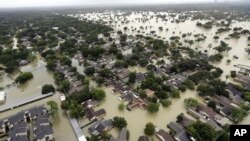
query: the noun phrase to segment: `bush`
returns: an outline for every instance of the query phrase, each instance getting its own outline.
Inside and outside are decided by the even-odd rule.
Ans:
[[[169,100],[162,100],[160,101],[163,107],[168,107],[173,103]]]
[[[16,79],[15,82],[18,83],[22,84],[33,78],[33,74],[30,72],[23,72],[25,73],[21,73]]]
[[[147,105],[147,108],[148,112],[153,113],[155,113],[159,111],[159,105],[155,103],[151,103]]]
[[[144,128],[144,133],[149,136],[150,136],[154,135],[155,131],[155,128],[153,123],[147,123],[145,129]]]
[[[230,71],[230,75],[233,79],[234,78],[237,76],[236,71]]]
[[[106,96],[106,95],[105,91],[104,91],[100,89],[95,89],[93,92],[93,98],[96,100],[103,100]]]
[[[196,108],[198,105],[198,101],[196,99],[192,98],[188,98],[184,100],[184,103],[187,108]]]
[[[125,109],[125,105],[122,103],[121,102],[118,106],[118,108],[121,112],[122,111]]]
[[[42,94],[43,94],[52,93],[50,92],[54,93],[55,91],[55,89],[53,85],[49,85],[47,84],[43,86],[42,89]]]
[[[127,120],[126,122],[125,118],[121,117],[117,117],[117,116],[113,118],[113,123],[114,127],[116,127],[120,129],[122,129],[122,128],[127,126]]]

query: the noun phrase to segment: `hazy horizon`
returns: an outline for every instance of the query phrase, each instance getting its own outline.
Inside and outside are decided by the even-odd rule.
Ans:
[[[250,2],[250,0],[125,0],[127,1],[121,0],[0,0],[0,8],[13,8],[32,7],[52,7],[79,6],[100,6],[119,5],[129,5],[148,4],[172,4],[191,3],[197,3],[218,2]]]

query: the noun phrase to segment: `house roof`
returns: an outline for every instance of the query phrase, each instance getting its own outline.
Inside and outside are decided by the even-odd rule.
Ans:
[[[45,125],[37,127],[37,129],[33,131],[33,135],[34,134],[36,139],[38,140],[42,140],[43,139],[47,136],[53,134],[53,129],[49,126],[51,125]]]
[[[28,141],[28,137],[27,134],[28,128],[26,123],[22,122],[20,123],[19,123],[14,126],[12,126],[14,127],[10,129],[10,135],[9,133],[10,141]]]
[[[106,111],[103,109],[102,109],[95,111],[94,114],[96,118],[100,117],[106,114]]]
[[[10,141],[29,141],[28,137],[25,135],[17,135],[19,136],[14,136],[10,137]]]
[[[0,101],[4,101],[5,99],[5,92],[4,91],[0,91]]]
[[[148,137],[146,136],[140,136],[138,139],[138,141],[149,141]]]
[[[98,105],[100,103],[96,100],[89,99],[91,100],[88,100],[83,103],[84,107],[94,107]]]
[[[118,139],[120,141],[127,141],[127,130],[124,126],[124,129],[123,127],[119,134]]]
[[[154,94],[155,92],[149,89],[145,89],[145,91],[148,97],[150,97],[154,96]]]
[[[97,121],[91,125],[88,129],[91,134],[94,134],[97,135],[104,131],[106,128],[112,128],[113,126],[113,120],[111,119],[107,120]]]
[[[211,118],[215,119],[218,115],[212,108],[201,104],[200,103],[197,107],[197,110],[200,112],[205,112],[205,114]]]
[[[206,123],[210,125],[215,131],[220,131],[223,129],[219,126],[218,125],[213,119],[209,119],[209,121],[208,119]]]
[[[132,93],[128,92],[130,93],[125,94],[121,96],[120,95],[121,100],[128,101],[130,101],[134,99],[135,98]]]
[[[145,78],[145,77],[143,73],[140,72],[136,74],[136,80],[140,82],[146,79]]]
[[[175,122],[170,122],[168,125],[168,127],[176,133],[176,134],[184,132],[185,130],[182,126]]]
[[[179,122],[183,127],[187,127],[193,123],[194,121],[190,119],[185,116],[183,116],[182,119],[183,120]]]
[[[171,135],[165,131],[161,129],[157,132],[156,131],[156,136],[163,141],[174,141],[173,137]]]
[[[237,95],[241,96],[244,94],[240,91],[239,91],[236,89],[234,84],[230,83],[229,82],[227,88],[233,95]]]
[[[188,134],[184,128],[179,124],[175,122],[170,122],[168,125],[168,127],[176,133],[174,137],[178,139],[180,141],[189,141],[190,139],[189,135]]]

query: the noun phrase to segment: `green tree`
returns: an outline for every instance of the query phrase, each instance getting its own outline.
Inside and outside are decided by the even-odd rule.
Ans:
[[[126,106],[122,103],[121,102],[118,106],[118,108],[120,111],[124,111],[125,107]]]
[[[230,71],[230,76],[233,78],[235,78],[237,75],[236,71]]]
[[[25,73],[21,73],[15,80],[16,83],[18,83],[22,84],[33,78],[33,74],[30,72],[23,72]]]
[[[208,102],[207,106],[213,108],[215,111],[216,109],[216,105],[215,101],[212,100]]]
[[[177,118],[177,122],[182,122],[183,120],[183,118],[184,114],[182,113],[178,115]]]
[[[193,98],[188,98],[184,100],[185,107],[190,108],[196,108],[198,105],[199,104],[197,100]]]
[[[190,80],[187,80],[182,83],[188,88],[188,89],[193,90],[196,88],[193,86],[195,86],[194,82]]]
[[[104,92],[102,89],[95,89],[93,92],[93,98],[97,100],[103,100],[106,96],[105,90]]]
[[[70,111],[70,116],[75,118],[79,118],[83,116],[84,114],[84,110],[82,106],[80,105],[75,106],[75,104],[73,104],[70,106],[69,113]]]
[[[61,90],[66,90],[67,92],[70,88],[70,82],[68,80],[64,80],[62,81],[61,81],[59,86]]]
[[[159,111],[159,105],[155,103],[149,103],[147,106],[147,111],[151,113],[155,113]]]
[[[153,123],[149,122],[148,124],[147,122],[145,129],[144,128],[144,133],[149,136],[153,136],[155,133],[155,127]]]
[[[42,94],[43,94],[52,93],[50,92],[54,93],[55,91],[55,89],[53,85],[52,85],[47,84],[43,86],[42,89]]]
[[[164,100],[160,100],[161,103],[163,107],[168,107],[173,103],[171,101],[167,99],[162,99]]]
[[[216,141],[230,141],[229,135],[224,131],[223,132],[221,135],[221,137],[220,135]]]
[[[191,135],[192,136],[198,141],[214,141],[217,135],[217,132],[209,125],[205,123],[202,123],[201,121],[197,121],[187,127],[187,129]]]
[[[250,92],[246,92],[244,95],[244,99],[249,102],[250,102]]]
[[[113,123],[114,127],[116,127],[120,129],[122,129],[122,128],[127,126],[127,120],[126,122],[125,118],[116,116],[116,117],[113,118]]]
[[[49,107],[49,111],[53,117],[57,112],[58,114],[58,106],[56,102],[54,101],[48,101],[47,104]]]
[[[180,98],[180,92],[178,90],[174,89],[175,90],[171,90],[171,96],[174,98]]]
[[[66,101],[62,101],[61,104],[61,108],[64,110],[68,110],[70,107],[70,103],[69,102],[65,100]]]
[[[91,76],[95,73],[95,68],[93,67],[86,67],[84,71],[85,74]]]
[[[135,83],[136,79],[136,72],[130,72],[129,74],[129,78],[128,82],[131,83]]]
[[[143,98],[141,99],[147,98],[147,96],[146,91],[142,90],[140,90],[139,93],[140,98]]]
[[[246,110],[238,108],[233,108],[231,112],[231,116],[234,123],[238,123],[244,119],[247,115],[247,114]]]

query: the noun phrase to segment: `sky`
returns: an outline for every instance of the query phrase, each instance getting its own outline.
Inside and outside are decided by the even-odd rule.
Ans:
[[[201,2],[214,2],[215,0],[0,0],[0,8],[5,8],[24,7],[34,7],[53,6],[80,6],[99,5],[114,5],[133,4],[160,4],[164,3],[165,4],[184,3],[189,3],[196,2],[194,3]],[[216,0],[218,1],[250,1],[248,0]]]

